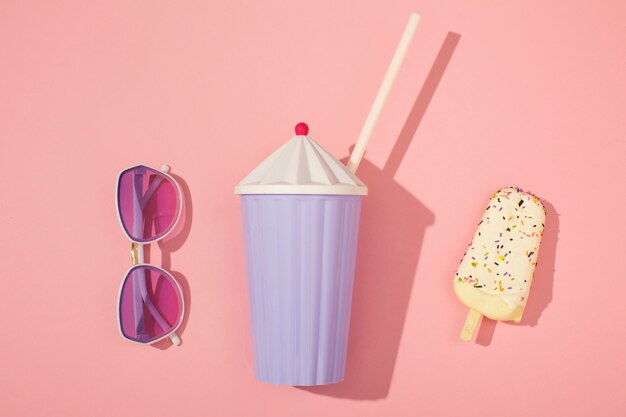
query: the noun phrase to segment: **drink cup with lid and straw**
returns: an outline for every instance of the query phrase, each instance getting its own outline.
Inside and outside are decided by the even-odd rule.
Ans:
[[[412,14],[407,25],[346,167],[308,136],[309,127],[303,123],[296,124],[294,137],[268,157],[236,186],[235,191],[241,198],[255,372],[257,379],[264,382],[298,386],[322,385],[339,382],[344,378],[361,203],[362,196],[367,195],[367,187],[355,174],[382,109],[417,28],[420,16]]]

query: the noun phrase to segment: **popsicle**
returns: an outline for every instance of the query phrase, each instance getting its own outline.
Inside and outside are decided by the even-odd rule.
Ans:
[[[491,198],[483,216],[454,277],[454,291],[459,300],[470,309],[460,336],[462,340],[471,341],[483,315],[494,320],[520,322],[522,317],[531,285],[545,223],[545,208],[537,197],[518,188],[509,187],[500,189]]]

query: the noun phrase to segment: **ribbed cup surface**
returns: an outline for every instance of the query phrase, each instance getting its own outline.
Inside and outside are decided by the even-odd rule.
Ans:
[[[361,196],[327,195],[241,195],[252,333],[256,378],[264,382],[292,385],[319,385],[340,382],[344,376],[361,200]]]

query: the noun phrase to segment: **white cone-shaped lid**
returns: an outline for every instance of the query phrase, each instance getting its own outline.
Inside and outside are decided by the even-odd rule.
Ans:
[[[296,136],[278,149],[267,158],[240,182],[235,188],[235,194],[314,194],[367,195],[367,187],[345,166],[315,142],[307,136],[309,127],[303,123],[296,125]]]

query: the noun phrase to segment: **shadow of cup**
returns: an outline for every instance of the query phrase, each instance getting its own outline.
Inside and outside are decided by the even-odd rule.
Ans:
[[[359,177],[369,186],[369,195],[363,199],[362,217],[360,226],[345,380],[338,384],[301,388],[311,392],[338,397],[369,399],[383,398],[387,396],[395,364],[425,229],[434,221],[434,214],[409,192],[378,168],[364,159],[359,169]]]
[[[460,34],[448,32],[428,75],[416,99],[383,170],[364,159],[358,169],[358,176],[368,185],[369,195],[363,199],[363,204],[356,263],[356,268],[345,380],[338,384],[298,388],[317,394],[343,398],[375,400],[387,397],[390,387],[423,239],[426,228],[434,222],[434,214],[414,196],[394,179],[396,173],[414,137],[460,39]]]

